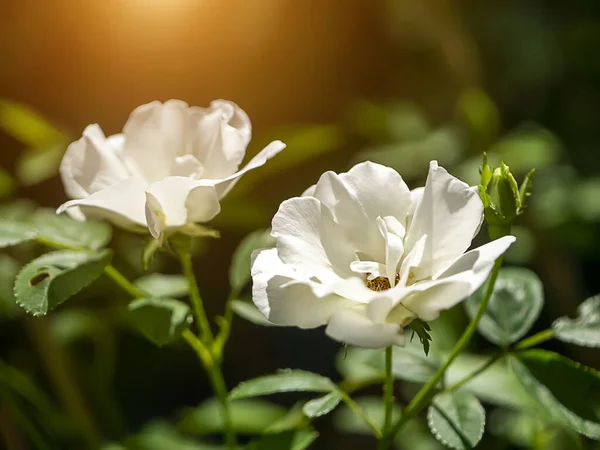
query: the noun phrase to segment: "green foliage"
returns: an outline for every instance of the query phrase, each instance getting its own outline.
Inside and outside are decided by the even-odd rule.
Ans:
[[[130,303],[128,307],[131,319],[141,333],[156,345],[162,346],[171,342],[179,338],[182,332],[189,327],[191,320],[189,305],[177,300],[168,298],[143,298],[137,299]]]
[[[239,244],[233,255],[229,271],[229,275],[230,285],[233,292],[240,292],[250,280],[251,258],[252,253],[258,249],[273,247],[276,241],[270,235],[270,230],[261,230],[254,231],[246,236]]]
[[[31,213],[27,204],[15,203],[12,209],[0,219],[0,247],[13,246],[28,241],[38,239],[58,247],[88,249],[97,250],[107,245],[111,238],[112,232],[111,227],[103,222],[93,221],[79,222],[64,215],[58,216],[53,211],[41,209]]]
[[[3,248],[18,245],[18,244],[32,240],[37,236],[37,229],[32,225],[2,220],[0,222],[0,248]]]
[[[496,139],[500,126],[500,114],[494,103],[484,90],[476,88],[468,88],[462,92],[457,102],[455,114],[458,122],[463,125],[468,134],[471,148],[479,152],[486,149]]]
[[[233,400],[230,404],[230,410],[232,425],[237,434],[251,435],[262,434],[275,422],[285,417],[287,412],[285,408],[262,400],[254,399]],[[198,435],[204,435],[222,433],[225,429],[220,405],[217,399],[210,399],[195,408],[188,408],[183,411],[177,426],[179,430],[187,434]]]
[[[183,297],[187,295],[189,291],[189,286],[185,277],[179,274],[169,275],[157,273],[152,273],[154,274],[147,275],[135,280],[134,284],[149,297]]]
[[[426,322],[420,319],[416,318],[411,322],[410,327],[414,333],[418,335],[420,343],[423,347],[424,352],[426,356],[429,354],[430,342],[432,338],[430,334],[431,329],[430,325]],[[411,338],[412,341],[412,335]]]
[[[106,447],[101,450],[164,450],[168,449],[179,450],[224,450],[224,446],[219,446],[201,443],[186,437],[181,434],[168,423],[161,421],[154,421],[144,427],[144,429],[137,434],[126,438],[121,445]]]
[[[567,317],[562,317],[558,319],[552,324],[553,336],[558,339],[567,342],[579,345],[591,347],[600,347],[600,296],[597,295],[586,300],[577,309],[577,316],[574,320]]]
[[[257,325],[271,327],[277,325],[267,320],[260,312],[256,307],[256,306],[248,301],[236,300],[232,300],[230,303],[231,308],[238,316],[253,323]]]
[[[568,359],[555,353],[541,350],[530,350],[519,353],[511,359],[512,368],[531,397],[536,400],[540,407],[540,411],[554,419],[562,422],[569,426],[579,433],[591,438],[600,439],[600,374],[596,371]]]
[[[112,253],[109,249],[94,253],[90,253],[82,251],[69,251],[65,250],[48,253],[39,257],[22,268],[15,280],[14,290],[17,303],[30,313],[34,315],[44,315],[91,283],[102,275],[105,267],[109,264],[112,258]]]
[[[544,300],[542,283],[534,272],[526,269],[513,267],[501,269],[486,311],[479,324],[478,329],[480,333],[492,342],[500,346],[507,346],[519,340],[526,334],[536,321],[542,309]],[[474,317],[487,288],[487,283],[480,288],[465,302],[466,310],[470,317]]]
[[[434,436],[448,447],[459,450],[474,448],[482,438],[485,426],[485,411],[479,401],[474,395],[464,391],[444,392],[436,395],[433,399],[427,413],[428,424]]]
[[[309,448],[310,444],[318,438],[318,432],[311,430],[299,430],[295,431],[288,431],[277,434],[271,434],[265,435],[250,443],[246,446],[245,450],[304,450]]]
[[[88,221],[82,222],[72,219],[65,215],[56,215],[54,211],[50,210],[37,210],[31,220],[38,232],[39,236],[50,241],[56,245],[62,245],[70,247],[78,247],[87,248],[95,250],[105,247],[110,241],[112,234],[112,229],[107,223],[96,221]]]
[[[306,416],[310,418],[314,418],[322,416],[327,414],[335,409],[342,399],[341,392],[335,391],[318,398],[312,400],[306,403],[303,408],[303,411]]]
[[[368,425],[350,409],[347,405],[343,405],[335,411],[333,416],[335,427],[339,430],[346,433],[363,434],[371,434],[372,432]],[[380,428],[383,427],[385,419],[385,405],[381,398],[375,397],[360,397],[355,399],[355,401],[369,419]],[[392,417],[395,422],[401,416],[401,408],[395,403],[392,410]]]
[[[438,359],[432,356],[425,356],[421,345],[416,342],[407,342],[406,347],[393,347],[392,366],[392,373],[395,378],[418,383],[424,383],[434,375],[440,364]],[[340,353],[337,360],[338,369],[346,379],[354,381],[367,380],[384,377],[385,369],[385,359],[383,350],[377,350],[357,348],[349,348],[346,356]]]
[[[301,370],[284,369],[275,374],[261,377],[245,381],[241,383],[230,392],[230,399],[233,400],[268,395],[276,393],[297,391],[306,392],[333,392],[337,390],[336,385],[329,379],[317,374]]]

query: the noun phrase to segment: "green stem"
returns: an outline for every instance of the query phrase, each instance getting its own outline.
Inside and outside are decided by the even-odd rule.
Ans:
[[[73,376],[68,357],[61,346],[53,336],[46,319],[36,318],[25,320],[26,328],[31,339],[37,348],[41,359],[56,393],[60,399],[69,417],[81,432],[89,447],[96,449],[100,441],[100,433],[86,404],[82,392]]]
[[[144,293],[140,290],[132,283],[125,277],[112,265],[107,265],[104,269],[105,274],[113,280],[117,285],[134,298],[139,298],[144,297]]]
[[[553,329],[547,329],[521,341],[514,346],[514,349],[518,350],[522,350],[530,348],[540,344],[553,338]]]
[[[504,353],[500,353],[493,356],[487,361],[483,364],[477,369],[466,376],[446,389],[449,392],[453,392],[457,390],[465,384],[475,378],[486,370],[492,365],[504,356]]]
[[[485,312],[493,291],[494,286],[499,273],[503,257],[501,256],[496,260],[490,276],[485,294],[474,317],[453,349],[450,355],[446,361],[437,371],[434,375],[421,389],[412,400],[406,408],[402,417],[394,424],[389,433],[387,433],[382,442],[385,443],[379,447],[383,450],[388,448],[395,436],[403,425],[423,409],[427,403],[434,390],[443,377],[446,371],[456,358],[467,346],[477,329],[478,324]]]
[[[179,254],[183,272],[188,282],[190,293],[190,298],[194,312],[199,328],[201,341],[204,342],[211,343],[213,339],[212,333],[204,307],[193,268],[191,256],[189,252],[180,252]]]
[[[367,424],[375,436],[378,440],[382,438],[383,434],[377,425],[370,419],[362,408],[345,392],[341,390],[342,401],[358,416]]]
[[[392,361],[393,355],[392,346],[386,348],[385,353],[385,384],[384,391],[385,413],[385,418],[383,430],[384,434],[388,432],[391,426],[392,422],[392,411],[394,398],[393,397],[393,388]]]

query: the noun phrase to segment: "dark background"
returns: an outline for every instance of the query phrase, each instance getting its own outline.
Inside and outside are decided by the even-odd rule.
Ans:
[[[243,236],[257,227],[266,228],[280,201],[300,193],[326,170],[343,171],[360,159],[375,159],[397,168],[414,187],[422,183],[428,160],[436,158],[458,176],[477,179],[476,164],[483,149],[513,157],[505,161],[520,175],[533,166],[539,169],[532,205],[521,224],[519,249],[510,262],[532,268],[545,282],[546,307],[535,329],[545,329],[557,316],[574,313],[577,304],[599,291],[600,131],[600,4],[593,0],[558,1],[340,0],[102,0],[0,0],[0,97],[24,104],[38,112],[74,140],[88,123],[99,123],[107,135],[119,132],[131,109],[153,100],[182,99],[192,105],[206,105],[216,97],[234,101],[247,111],[253,123],[255,140],[248,151],[254,154],[265,140],[281,139],[289,143],[284,161],[244,178],[233,193],[228,216],[213,224],[222,231],[222,239],[209,242],[195,263],[201,289],[210,315],[220,314],[228,294],[227,268],[233,251]],[[136,431],[152,418],[172,416],[184,406],[192,406],[211,395],[207,380],[191,352],[181,344],[159,350],[126,328],[110,325],[116,351],[114,388],[127,433]],[[340,348],[320,331],[262,328],[236,318],[224,368],[230,388],[242,380],[284,367],[304,368],[337,378],[333,358]],[[47,382],[31,348],[30,319],[18,318],[0,322],[1,358],[26,370],[44,386]],[[66,200],[58,177],[35,183],[23,183],[10,195],[30,198],[53,209]],[[107,280],[64,308],[82,308],[103,314],[121,299]],[[14,174],[27,144],[0,130],[0,167]],[[322,435],[317,448],[368,448],[371,441],[337,436],[327,417],[316,425]],[[599,369],[597,353],[553,343],[551,347]],[[119,266],[131,276],[137,275],[134,260],[137,246],[121,247]],[[92,370],[85,360],[87,347],[76,348],[79,373]],[[177,266],[167,259],[160,270],[176,273]],[[128,237],[117,231],[114,247]],[[481,338],[475,345],[484,350],[488,344]],[[246,210],[235,209],[249,198]]]

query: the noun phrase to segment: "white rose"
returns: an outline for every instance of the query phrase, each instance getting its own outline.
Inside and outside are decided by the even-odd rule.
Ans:
[[[280,141],[272,142],[252,159],[242,170],[238,170],[251,137],[251,123],[245,112],[232,102],[221,100],[213,101],[208,108],[190,107],[183,101],[170,100],[164,103],[154,102],[136,108],[131,114],[121,133],[106,138],[98,125],[90,125],[84,130],[82,138],[70,145],[61,163],[60,172],[67,195],[73,199],[60,206],[57,213],[66,211],[76,219],[97,218],[106,219],[127,228],[147,227],[154,237],[159,238],[167,231],[190,231],[195,223],[208,222],[220,212],[220,200],[228,193],[243,174],[262,165],[286,146]]]
[[[516,239],[508,235],[466,253],[482,222],[483,207],[476,188],[469,187],[432,161],[425,187],[410,191],[400,175],[391,168],[369,162],[358,164],[345,174],[327,172],[302,196],[283,201],[272,222],[272,234],[277,240],[277,247],[254,253],[252,269],[254,303],[266,318],[275,324],[310,328],[327,325],[326,333],[337,341],[369,348],[378,348],[404,344],[403,328],[416,317],[429,321],[469,296],[488,278],[495,261]]]

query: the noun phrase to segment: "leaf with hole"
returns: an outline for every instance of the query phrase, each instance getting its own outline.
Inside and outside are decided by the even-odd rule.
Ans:
[[[558,319],[552,324],[553,336],[558,339],[567,342],[583,346],[594,347],[600,347],[600,294],[585,300],[577,309],[577,316],[574,320],[567,317],[562,317]]]
[[[342,399],[341,392],[335,391],[321,397],[309,401],[303,406],[303,411],[306,416],[310,418],[314,418],[322,416],[327,414],[336,408]]]
[[[179,274],[169,275],[157,273],[152,273],[154,274],[147,275],[135,280],[134,284],[142,291],[150,297],[183,297],[188,295],[189,289],[188,283],[185,277]]]
[[[569,426],[577,432],[594,439],[600,439],[600,373],[595,370],[575,362],[556,353],[537,349],[520,352],[511,358],[511,365],[518,378],[529,394],[537,403],[542,411],[553,419],[558,420]]]
[[[485,410],[477,398],[471,393],[463,391],[445,392],[436,395],[433,399],[427,414],[429,428],[436,438],[446,446],[459,450],[474,448],[482,438],[485,426]]]
[[[493,343],[502,346],[509,345],[519,340],[527,333],[539,316],[543,306],[543,290],[541,282],[535,273],[526,269],[518,268],[504,268],[500,272],[486,311],[479,324],[478,329],[481,334]],[[487,288],[487,282],[465,302],[467,312],[472,319],[474,317]]]
[[[260,377],[242,382],[230,392],[230,400],[268,395],[276,393],[300,391],[301,392],[333,392],[337,390],[337,387],[330,379],[314,373],[301,370],[284,369],[275,374]]]
[[[129,304],[128,309],[133,322],[141,333],[151,341],[157,345],[162,346],[175,340],[180,337],[181,333],[188,328],[191,321],[190,309],[188,305],[178,300],[167,298],[142,298],[135,300]]]
[[[45,254],[34,260],[22,268],[15,280],[14,290],[17,303],[29,313],[36,315],[44,315],[94,281],[102,275],[105,267],[109,264],[112,258],[112,251],[106,250],[95,253],[65,250]]]

